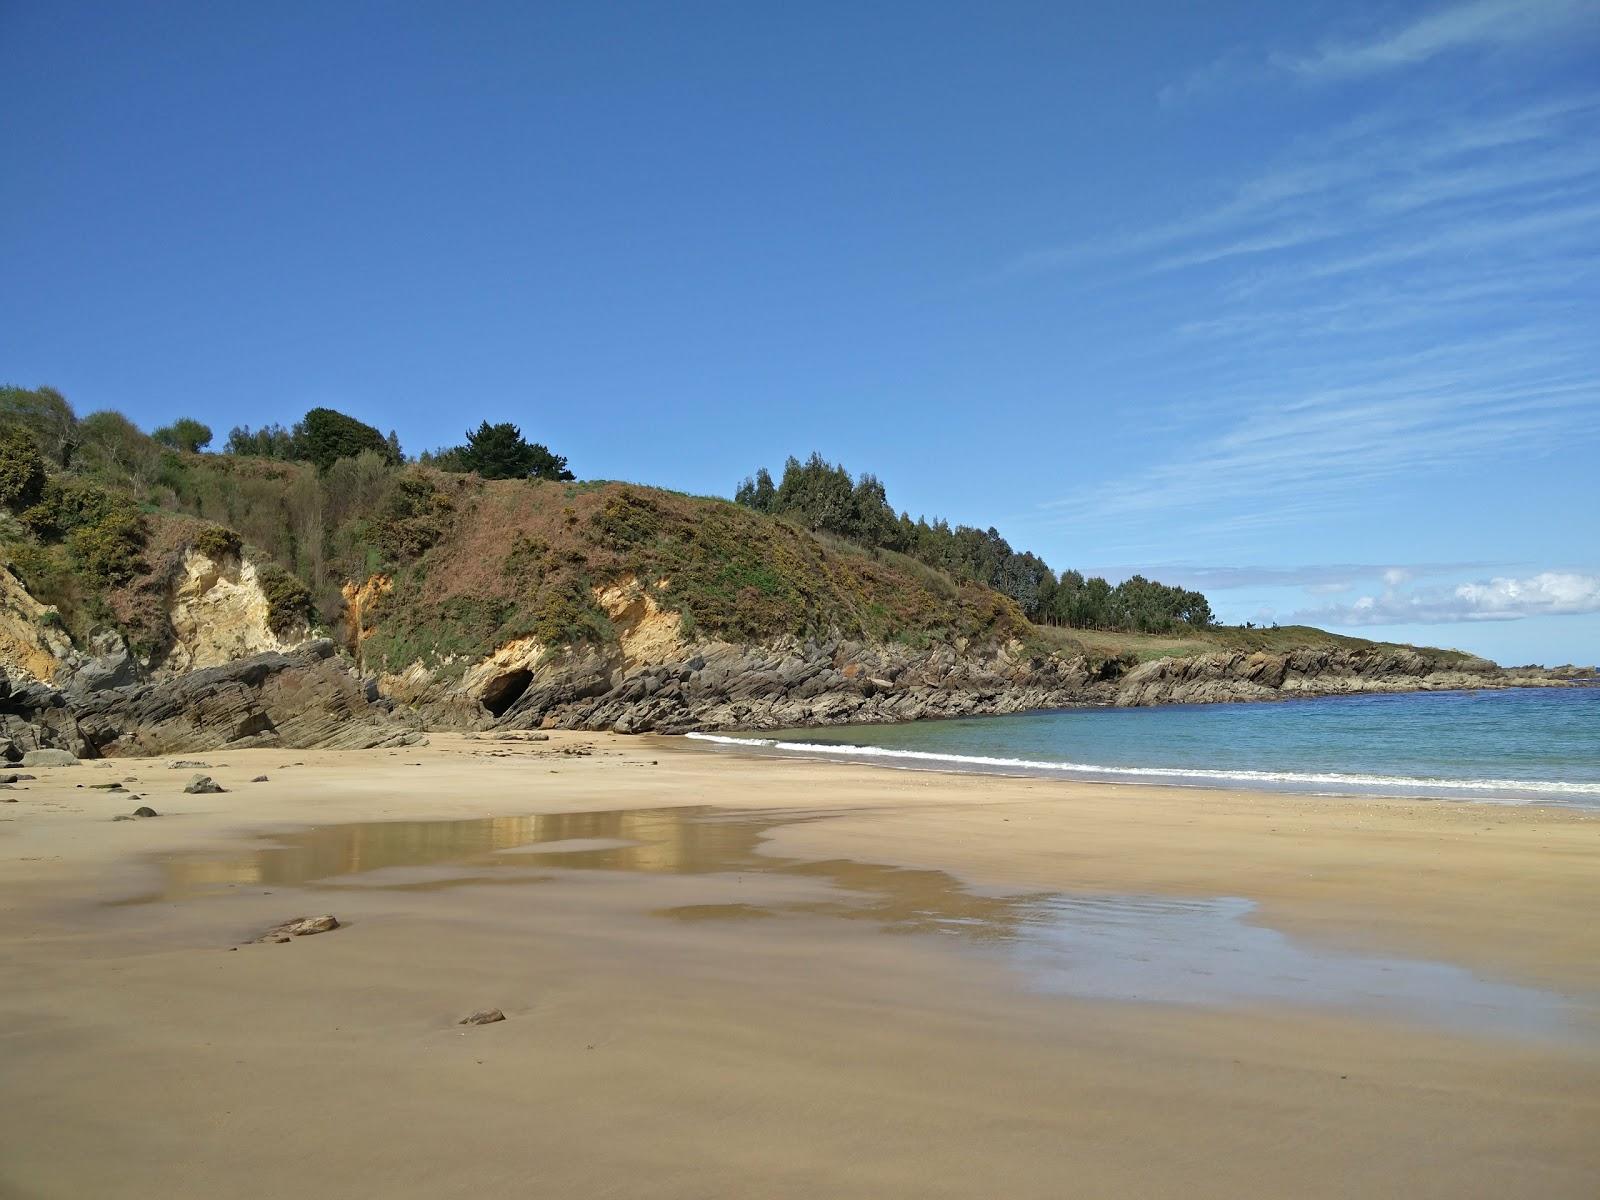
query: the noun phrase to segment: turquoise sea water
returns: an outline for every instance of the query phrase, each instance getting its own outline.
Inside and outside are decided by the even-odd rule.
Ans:
[[[1088,708],[1046,711],[1012,716],[787,731],[765,735],[689,735],[707,742],[774,753],[839,757],[891,766],[1218,787],[1250,787],[1318,793],[1404,795],[1553,803],[1600,808],[1600,687],[1358,696],[1243,704],[1189,705],[1134,709]]]

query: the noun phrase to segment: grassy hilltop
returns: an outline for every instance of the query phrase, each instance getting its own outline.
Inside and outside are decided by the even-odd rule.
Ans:
[[[740,489],[741,504],[626,483],[573,481],[561,456],[526,442],[512,426],[483,426],[466,444],[407,462],[394,438],[341,414],[316,409],[293,429],[234,430],[227,453],[205,453],[212,431],[191,420],[146,434],[116,412],[77,417],[59,393],[0,388],[0,554],[36,598],[57,608],[66,631],[82,646],[99,626],[115,625],[141,653],[159,658],[172,640],[165,601],[186,551],[195,546],[216,560],[243,553],[255,563],[277,628],[340,625],[346,586],[385,577],[366,613],[365,657],[397,670],[414,661],[471,660],[524,635],[552,644],[604,643],[615,636],[595,591],[636,579],[661,608],[681,614],[685,632],[749,643],[785,634],[923,645],[960,639],[985,645],[1021,639],[1034,650],[1129,662],[1217,650],[1372,644],[1308,629],[1244,630],[1214,626],[1203,596],[1139,579],[1115,587],[1068,571],[1058,576],[1034,555],[1016,552],[996,533],[895,516],[875,479],[856,479],[818,459],[791,463],[780,487],[764,472]]]

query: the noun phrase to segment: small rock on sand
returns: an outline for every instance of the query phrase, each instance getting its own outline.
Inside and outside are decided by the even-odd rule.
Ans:
[[[206,794],[221,793],[226,790],[208,776],[204,775],[195,775],[184,788],[184,792],[188,794]]]
[[[139,818],[152,818],[160,815],[157,811],[148,806],[141,806],[134,811],[133,816]]]
[[[263,774],[253,777],[249,782],[256,783],[268,781],[268,776]]]
[[[502,1011],[496,1008],[476,1011],[458,1022],[463,1025],[482,1025],[506,1020]]]
[[[169,764],[169,769],[187,769],[210,768],[211,764],[202,761],[194,760],[177,760]]]
[[[253,940],[262,943],[277,943],[286,942],[295,937],[308,936],[340,928],[340,923],[332,914],[313,917],[294,918],[274,927]]]

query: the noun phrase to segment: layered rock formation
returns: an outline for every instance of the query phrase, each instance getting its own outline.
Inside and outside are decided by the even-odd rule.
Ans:
[[[757,648],[705,642],[663,662],[629,664],[617,654],[591,650],[548,655],[497,675],[471,677],[422,701],[433,722],[456,723],[471,712],[471,688],[494,700],[495,713],[481,706],[472,727],[610,729],[621,732],[780,728],[992,714],[1088,704],[1131,706],[1259,700],[1353,693],[1552,685],[1558,681],[1539,671],[1508,672],[1484,660],[1378,648],[1305,650],[1281,654],[1209,654],[1183,659],[1160,659],[1127,670],[1121,662],[1093,664],[1080,656],[1028,656],[1018,642],[995,648],[944,646],[918,651],[903,646],[783,639]]]
[[[216,667],[92,691],[57,690],[41,684],[0,684],[0,755],[14,759],[30,748],[63,748],[83,757],[145,755],[259,746],[361,748],[414,743],[422,738],[417,722],[362,684],[327,639],[319,639],[286,653],[268,652]]]

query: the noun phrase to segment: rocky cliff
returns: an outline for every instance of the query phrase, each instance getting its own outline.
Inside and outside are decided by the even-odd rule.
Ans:
[[[178,554],[157,593],[161,629],[171,630],[158,653],[137,654],[114,628],[102,628],[78,646],[63,632],[53,608],[37,603],[10,571],[0,575],[0,756],[15,760],[31,749],[64,749],[80,756],[159,754],[261,745],[367,747],[415,742],[426,729],[577,728],[626,732],[780,728],[1004,713],[1083,704],[1128,706],[1256,700],[1365,692],[1565,685],[1584,678],[1580,671],[1509,670],[1457,653],[1336,639],[1280,650],[1227,648],[1214,638],[1189,642],[1193,650],[1138,661],[1127,653],[1093,655],[1074,643],[1016,636],[1017,625],[974,625],[975,634],[926,632],[903,638],[770,636],[741,640],[695,633],[682,612],[666,607],[669,584],[628,575],[581,597],[604,620],[606,637],[570,645],[522,633],[498,644],[452,651],[413,624],[400,639],[390,629],[392,583],[382,575],[345,587],[341,642],[311,638],[305,626],[276,627],[255,566],[239,555],[208,556],[191,547]],[[419,647],[409,661],[393,659],[396,645]]]
[[[781,728],[1005,713],[1086,704],[1132,706],[1260,700],[1355,693],[1560,685],[1550,673],[1529,669],[1508,672],[1482,659],[1401,649],[1309,649],[1278,653],[1222,653],[1159,659],[1136,666],[1057,653],[1030,653],[1019,640],[993,647],[957,643],[918,650],[903,645],[783,638],[754,647],[703,641],[648,660],[630,660],[625,653],[596,650],[546,652],[515,645],[504,656],[485,660],[454,683],[432,679],[420,669],[379,686],[401,688],[426,721],[435,726],[612,729],[622,732]]]

